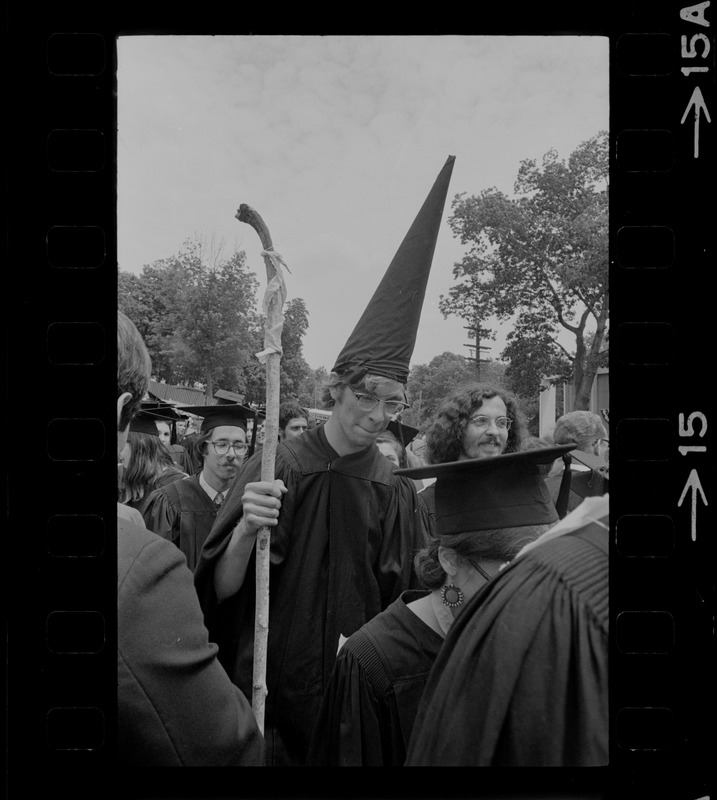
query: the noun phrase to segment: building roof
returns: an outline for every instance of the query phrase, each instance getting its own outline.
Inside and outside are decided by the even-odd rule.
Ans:
[[[213,398],[206,398],[204,391],[197,389],[181,386],[168,384],[150,380],[148,391],[150,397],[172,403],[180,406],[185,405],[214,405],[217,401]]]
[[[149,384],[148,393],[151,398],[160,400],[181,406],[186,405],[192,406],[224,404],[245,404],[245,396],[231,391],[218,389],[212,398],[207,398],[203,390],[177,385],[173,385],[150,380]]]
[[[220,389],[214,393],[214,397],[215,401],[220,403],[241,404],[245,404],[245,397],[244,395],[229,391]]]

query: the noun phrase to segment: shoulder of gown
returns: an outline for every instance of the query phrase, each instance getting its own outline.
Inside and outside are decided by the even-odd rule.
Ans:
[[[583,528],[548,540],[519,556],[469,601],[448,635],[429,678],[408,753],[407,765],[497,765],[552,766],[600,765],[607,756],[608,531],[593,522]],[[453,734],[441,737],[438,732],[450,729]]]

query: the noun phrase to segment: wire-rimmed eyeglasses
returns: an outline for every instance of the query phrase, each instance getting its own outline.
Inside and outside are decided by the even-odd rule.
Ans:
[[[400,413],[410,406],[402,401],[387,400],[383,400],[372,395],[357,392],[349,384],[348,386],[356,398],[359,408],[363,411],[368,412],[374,410],[379,403],[383,403],[384,408],[387,413],[391,415],[395,415]]]
[[[231,443],[220,441],[211,443],[215,451],[219,455],[226,455],[231,447],[236,455],[242,455],[246,453],[248,449],[248,444],[244,442]]]
[[[490,417],[483,415],[476,415],[469,420],[479,432],[485,430],[490,426],[492,420]],[[506,416],[499,417],[494,420],[497,428],[501,430],[509,430],[512,424],[513,420]]]

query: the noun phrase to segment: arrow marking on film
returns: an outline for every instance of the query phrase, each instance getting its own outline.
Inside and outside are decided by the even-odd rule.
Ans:
[[[690,474],[684,488],[681,496],[678,502],[678,507],[682,506],[688,491],[692,490],[691,517],[691,539],[696,542],[696,520],[697,498],[699,492],[706,507],[708,504],[698,476],[697,472],[694,468]]]
[[[709,124],[711,119],[703,96],[699,87],[700,86],[696,86],[692,94],[687,107],[681,120],[681,124],[684,124],[688,116],[690,109],[694,104],[694,158],[699,158],[699,133],[700,111],[704,112],[706,120]]]

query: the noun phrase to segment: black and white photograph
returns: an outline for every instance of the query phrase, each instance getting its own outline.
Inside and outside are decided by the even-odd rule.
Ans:
[[[122,386],[129,426],[119,462],[119,763],[141,765],[396,766],[605,766],[608,761],[608,488],[609,482],[608,297],[608,39],[600,36],[139,36],[118,38],[117,214],[119,323],[150,369],[144,395]]]
[[[124,800],[347,798],[530,800],[707,800],[714,795],[714,394],[708,386],[713,331],[715,46],[713,4],[638,0],[595,7],[516,4],[422,14],[393,26],[387,11],[348,10],[368,32],[343,34],[333,15],[302,8],[80,4],[7,6],[6,411],[6,784],[8,798],[67,796]]]

